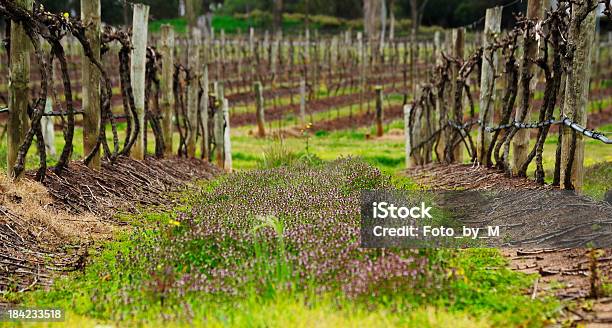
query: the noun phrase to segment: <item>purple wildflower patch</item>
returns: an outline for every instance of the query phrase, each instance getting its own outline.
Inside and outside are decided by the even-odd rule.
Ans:
[[[404,250],[376,250],[360,248],[360,190],[391,188],[389,180],[377,169],[361,161],[348,158],[313,167],[304,165],[238,173],[227,176],[214,188],[193,195],[191,209],[175,218],[181,224],[164,237],[160,247],[162,265],[152,262],[153,268],[162,268],[164,275],[169,265],[174,267],[176,278],[171,282],[179,294],[195,291],[236,296],[253,289],[259,292],[283,289],[323,292],[342,292],[350,297],[371,296],[387,293],[404,293],[422,294],[443,276],[441,267],[428,259],[426,251]]]

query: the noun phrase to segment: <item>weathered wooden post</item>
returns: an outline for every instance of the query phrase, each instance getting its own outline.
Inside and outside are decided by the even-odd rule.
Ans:
[[[411,155],[413,145],[412,142],[410,124],[410,119],[412,108],[411,104],[407,104],[403,106],[404,120],[404,126],[405,148],[405,162],[406,168],[410,168],[415,164],[412,156]]]
[[[132,87],[134,96],[135,107],[137,116],[132,119],[139,121],[139,129],[137,139],[131,151],[131,157],[138,160],[143,160],[146,152],[146,146],[144,142],[144,138],[145,128],[144,124],[145,86],[146,54],[148,23],[149,6],[135,2],[133,9],[133,35],[132,40],[133,46],[131,66]]]
[[[223,103],[222,111],[224,124],[223,125],[223,167],[225,172],[232,173],[232,164],[231,143],[230,132],[229,109],[229,104],[228,99],[224,98]]]
[[[442,63],[441,46],[441,35],[440,31],[434,31],[434,42],[433,46],[432,55],[435,61],[435,65],[438,65]],[[435,100],[435,108],[434,113],[432,117],[434,130],[437,130],[440,126],[440,116],[442,111],[440,98],[436,91]]]
[[[338,52],[337,54],[338,42],[337,36],[333,36],[331,40],[329,51],[330,56],[330,60],[329,64],[331,68],[331,71],[334,72],[336,71]]]
[[[189,40],[188,51],[188,66],[190,70],[190,80],[187,89],[187,114],[189,123],[189,127],[186,139],[187,153],[187,157],[195,157],[196,143],[196,139],[198,128],[198,113],[199,109],[198,104],[200,65],[200,53],[201,33],[198,28],[195,27],[191,29],[191,39]]]
[[[428,130],[426,115],[424,112],[425,110],[424,106],[419,105],[418,101],[421,97],[422,92],[421,89],[417,88],[413,98],[417,100],[411,111],[413,117],[411,129],[411,141],[413,146],[418,145],[424,140],[426,140],[426,133]],[[425,146],[414,150],[413,157],[414,165],[421,165],[425,163],[427,159],[428,154],[428,150]]]
[[[100,107],[100,81],[101,75],[97,67],[83,53],[82,58],[82,104],[84,113],[83,116],[83,137],[84,153],[89,154],[96,146],[100,131],[101,112]],[[100,0],[81,0],[81,16],[86,30],[85,35],[89,42],[95,59],[100,61],[100,50],[101,8]],[[93,157],[88,166],[93,169],[100,169],[100,149],[94,157]]]
[[[224,92],[223,85],[220,81],[215,83],[216,99],[215,110],[213,119],[214,125],[215,149],[215,157],[218,168],[224,168],[225,163],[224,154],[224,142],[225,138],[224,133],[224,119],[223,106]]]
[[[173,141],[173,117],[174,103],[173,84],[174,62],[174,52],[175,42],[173,25],[168,24],[164,24],[161,28],[160,50],[161,54],[162,73],[160,82],[162,121],[162,131],[164,143],[164,155],[168,156],[172,155]]]
[[[376,129],[377,137],[382,137],[384,133],[383,126],[383,90],[382,86],[377,86],[375,87],[376,99]]]
[[[261,82],[257,81],[254,84],[254,90],[256,99],[256,109],[257,113],[256,117],[257,121],[258,131],[257,135],[260,137],[265,137],[266,134],[265,129],[264,105],[263,88]]]
[[[272,41],[271,46],[269,57],[270,72],[274,77],[274,82],[277,78],[276,74],[277,72],[277,57],[279,50],[279,44],[280,40],[277,33],[277,37],[276,39]]]
[[[532,33],[523,33],[523,40],[524,48],[520,61],[519,85],[518,89],[517,102],[520,108],[516,110],[515,121],[522,121],[522,105],[525,101],[527,105],[527,110],[525,120],[529,120],[534,93],[538,80],[536,73],[535,66],[531,59],[536,57],[538,50],[538,43],[536,39],[536,32],[532,30]],[[513,174],[517,174],[520,169],[527,159],[530,151],[529,147],[530,133],[530,129],[519,129],[512,140],[512,159],[511,167]],[[545,6],[544,0],[529,0],[527,10],[527,19],[537,19],[542,18]],[[525,90],[520,83],[531,76],[529,83],[529,90]]]
[[[365,73],[366,69],[364,45],[363,40],[363,36],[361,32],[358,32],[357,35],[358,49],[357,54],[358,52],[359,74],[359,101],[360,105],[359,109],[361,113],[363,110],[363,105],[365,94]]]
[[[306,127],[306,82],[303,78],[300,82],[299,91],[300,89],[300,120],[302,127]]]
[[[41,119],[41,128],[45,145],[46,150],[49,155],[54,156],[56,155],[55,141],[54,122],[53,117],[49,116],[43,116]],[[45,113],[50,114],[53,110],[53,101],[50,97],[46,99],[45,108]],[[51,84],[54,82],[52,81],[49,83]]]
[[[378,53],[382,63],[383,61],[384,63],[384,52],[385,44],[386,22],[386,16],[387,12],[386,5],[386,1],[380,1],[381,8],[380,9],[380,33],[378,34],[379,38],[379,49]]]
[[[495,114],[494,110],[495,106],[495,79],[494,75],[498,65],[498,51],[492,51],[490,47],[494,40],[496,34],[500,33],[501,27],[502,7],[494,7],[486,10],[485,23],[485,27],[483,35],[483,45],[484,51],[482,65],[480,87],[479,118],[481,122],[478,132],[478,161],[484,165],[488,165],[487,160],[487,153],[491,140],[491,134],[485,131],[485,127],[492,126]]]
[[[305,41],[303,51],[304,49],[304,58],[306,63],[309,63],[310,61],[310,31],[311,30],[307,29],[305,31]]]
[[[454,63],[451,68],[451,97],[449,100],[452,118],[458,124],[463,124],[463,114],[462,99],[455,99],[456,93],[462,93],[461,89],[458,90],[456,82],[459,74],[459,64]],[[463,59],[464,55],[465,28],[459,28],[451,30],[451,52],[453,57]],[[461,163],[463,158],[463,151],[461,144],[457,144],[453,150],[453,157],[455,162]],[[460,103],[456,103],[457,100]]]
[[[270,52],[269,45],[269,32],[267,29],[264,33],[264,37],[262,42],[261,53],[262,54],[261,58],[263,58],[265,62],[269,64],[269,56]]]
[[[315,30],[313,53],[313,58],[312,62],[313,66],[313,72],[311,82],[311,87],[314,93],[314,97],[318,99],[319,91],[320,63],[319,55],[320,45],[320,41],[319,37],[318,30]]]
[[[7,126],[7,138],[8,142],[7,157],[7,174],[10,178],[19,179],[23,173],[16,177],[13,170],[17,157],[19,148],[23,142],[26,134],[29,128],[28,108],[30,96],[30,57],[31,43],[24,30],[21,24],[13,22],[10,28],[10,44],[8,98],[8,106],[9,110]],[[32,10],[32,0],[15,0],[18,5],[28,10]]]
[[[226,79],[226,62],[228,59],[226,56],[226,49],[227,45],[226,41],[225,30],[221,29],[219,53],[219,59],[221,63],[218,67],[220,66],[221,71],[220,80],[225,81]],[[228,85],[228,88],[231,88],[231,85]]]
[[[203,68],[202,75],[200,83],[202,87],[202,96],[200,100],[200,117],[202,122],[202,126],[201,153],[201,157],[206,160],[210,162],[210,157],[209,124],[209,87],[208,66],[205,61],[202,66]]]
[[[569,43],[574,46],[573,59],[567,75],[563,115],[569,118],[579,125],[587,127],[587,120],[588,91],[591,69],[591,60],[595,27],[595,11],[591,10],[586,17],[579,17],[581,13],[592,8],[596,1],[588,0],[574,5],[572,9],[573,16],[570,23],[569,38]],[[584,144],[583,135],[576,132],[567,126],[562,126],[562,136],[560,178],[561,188],[582,192],[584,172],[583,168],[584,156]]]
[[[254,36],[254,29],[255,28],[251,27],[249,29],[249,53],[252,57],[253,56],[254,50],[254,41],[255,43]]]

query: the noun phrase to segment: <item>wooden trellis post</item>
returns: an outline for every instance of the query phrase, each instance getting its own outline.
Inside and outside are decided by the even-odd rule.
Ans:
[[[311,90],[313,91],[315,99],[318,99],[319,91],[319,86],[320,68],[319,70],[320,62],[319,55],[320,45],[320,41],[318,31],[319,30],[315,30],[314,40],[313,45],[314,43],[313,52],[313,57],[314,57],[312,61],[313,71],[311,82]]]
[[[203,66],[203,70],[201,80],[202,92],[202,96],[200,100],[200,116],[202,123],[201,155],[204,160],[210,161],[210,152],[209,129],[209,105],[210,107],[209,98],[209,87],[208,66],[205,61]]]
[[[187,96],[187,114],[189,123],[189,127],[186,140],[187,152],[187,157],[195,157],[196,143],[196,139],[198,128],[198,119],[197,121],[199,107],[198,106],[199,81],[200,69],[200,51],[201,33],[199,29],[195,27],[191,29],[191,40],[189,40],[188,53],[188,65],[190,72],[191,78],[188,85]]]
[[[384,133],[383,124],[383,90],[382,86],[377,86],[375,87],[376,99],[376,129],[377,137],[382,137]]]
[[[441,46],[441,34],[439,30],[434,33],[434,41],[433,46],[432,55],[435,61],[435,65],[439,65],[442,63]],[[441,107],[442,105],[440,99],[436,91],[435,100],[435,109],[432,117],[433,123],[432,125],[435,131],[440,127],[440,117],[442,108]]]
[[[135,107],[137,116],[132,119],[139,121],[139,129],[137,139],[131,151],[132,158],[140,160],[144,159],[146,151],[146,146],[144,142],[144,134],[146,130],[144,124],[145,86],[146,58],[147,37],[148,23],[149,6],[139,3],[135,3],[133,9],[133,35],[132,40],[133,46],[131,66],[132,87],[134,96]]]
[[[309,63],[310,61],[310,31],[311,30],[307,29],[305,31],[305,39],[303,51],[304,51],[304,58],[306,63]]]
[[[587,127],[587,112],[589,83],[591,72],[591,58],[593,50],[593,42],[595,31],[595,11],[591,10],[584,20],[578,22],[577,12],[581,12],[596,2],[592,0],[573,5],[573,16],[570,24],[569,41],[574,47],[573,59],[567,76],[563,114],[583,127]],[[561,150],[560,183],[562,189],[573,189],[579,192],[582,190],[584,173],[583,167],[584,157],[584,144],[583,135],[576,132],[567,126],[563,126]]]
[[[273,84],[273,88],[274,86],[274,82],[279,78],[276,76],[277,72],[277,61],[278,57],[279,47],[280,38],[277,32],[277,36],[276,40],[273,40],[271,44],[271,48],[269,56],[270,72],[273,76],[274,77]]]
[[[449,82],[449,86],[445,88],[442,94],[438,94],[438,100],[437,98],[439,109],[439,121],[441,124],[440,128],[448,123],[449,116],[449,112],[451,97],[451,92],[452,84]],[[440,133],[436,149],[436,153],[441,157],[437,159],[441,162],[444,162],[446,159],[445,149],[449,135],[449,131],[448,128]],[[444,30],[444,41],[441,45],[439,51],[440,60],[442,61],[442,52],[450,53],[450,49],[452,48],[451,41],[451,30]],[[442,99],[445,99],[446,106],[443,106]]]
[[[101,75],[97,67],[83,53],[82,58],[82,104],[84,113],[83,116],[83,137],[84,153],[89,154],[96,147],[100,129],[101,114],[100,105],[100,83]],[[81,16],[86,29],[85,35],[89,41],[95,59],[100,61],[100,45],[101,7],[100,0],[81,0]],[[93,169],[100,169],[100,150],[99,149],[87,166]]]
[[[232,164],[231,143],[230,132],[229,109],[229,104],[228,99],[224,98],[223,100],[222,115],[224,121],[223,128],[223,167],[226,172],[231,173],[232,171]]]
[[[263,43],[263,47],[261,47],[262,53],[262,57],[266,63],[267,62],[269,65],[269,57],[270,53],[269,44],[270,43],[269,39],[270,39],[268,30],[267,29],[264,33]]]
[[[49,116],[43,116],[41,119],[41,128],[45,145],[46,150],[48,154],[52,156],[56,156],[55,140],[54,121],[53,117]],[[51,97],[47,97],[45,105],[45,113],[51,113],[53,110],[53,101]],[[55,71],[52,67],[52,79],[49,84],[51,88],[53,88],[53,84],[56,79]],[[51,62],[49,65],[53,65]]]
[[[425,117],[424,107],[417,102],[416,101],[414,106],[411,111],[412,118],[411,135],[411,143],[414,145],[418,145],[426,138],[425,133],[427,131],[426,126],[428,122]],[[425,162],[427,150],[423,147],[419,147],[421,148],[415,149],[412,157],[413,165],[417,165],[422,164]],[[422,93],[420,89],[416,89],[416,92],[413,97],[417,100],[421,98],[421,93]]]
[[[329,50],[330,52],[330,62],[329,64],[333,73],[336,71],[337,59],[337,54],[338,40],[336,36],[333,36],[332,40],[331,41]]]
[[[303,78],[300,82],[300,88],[299,86],[300,92],[300,120],[302,127],[306,127],[306,82]]]
[[[449,100],[451,112],[449,114],[453,115],[452,119],[453,121],[457,120],[456,124],[462,124],[463,117],[462,104],[456,104],[455,97],[456,92],[461,92],[461,90],[457,90],[457,83],[456,83],[459,73],[459,69],[458,64],[452,64],[451,69],[451,96]],[[458,28],[451,31],[451,52],[453,57],[462,59],[464,58],[465,38],[465,28]],[[463,159],[463,149],[461,144],[458,144],[453,150],[453,157],[455,162],[461,163]],[[459,107],[459,111],[453,113],[457,106]],[[461,102],[462,98],[457,100]]]
[[[365,94],[364,95],[365,89],[365,53],[364,49],[363,36],[361,32],[357,32],[357,43],[358,51],[357,51],[359,67],[359,101],[360,105],[359,109],[361,113],[363,110],[363,105]]]
[[[261,82],[257,81],[254,84],[254,89],[256,100],[255,98],[256,104],[256,109],[257,113],[256,117],[257,121],[258,131],[257,135],[260,137],[265,137],[266,134],[265,127],[264,106],[263,89]]]
[[[253,56],[254,48],[254,41],[255,43],[254,37],[255,39],[254,33],[254,29],[255,28],[251,27],[249,29],[249,53],[252,57]]]
[[[526,46],[523,51],[520,61],[521,61],[519,77],[519,83],[517,99],[518,109],[515,116],[515,120],[521,121],[523,101],[527,101],[527,110],[525,120],[529,122],[531,111],[532,101],[534,97],[534,93],[538,80],[536,73],[535,66],[530,59],[535,58],[538,52],[538,43],[535,37],[535,31],[528,35],[524,33],[523,37],[523,41]],[[530,135],[530,129],[519,129],[512,140],[512,161],[511,165],[513,174],[516,174],[528,157],[530,151],[529,147]],[[538,19],[542,17],[545,6],[544,0],[529,0],[527,10],[527,19]],[[527,76],[532,76],[529,87],[529,94],[526,94],[524,89],[520,84]]]
[[[162,131],[164,143],[164,155],[168,156],[172,155],[173,141],[173,117],[174,103],[173,84],[174,62],[174,51],[175,43],[173,26],[169,24],[164,24],[161,28],[160,48],[162,65],[162,71],[160,84],[161,98],[162,124]]]
[[[28,106],[30,97],[30,57],[31,43],[20,23],[11,23],[10,56],[8,94],[8,106],[9,110],[7,126],[7,138],[8,142],[7,157],[7,175],[15,180],[20,178],[23,174],[15,176],[13,169],[16,162],[19,148],[23,142],[26,134],[29,128]],[[16,3],[26,9],[31,10],[32,6],[32,0],[16,0]]]
[[[213,119],[214,121],[215,152],[215,157],[217,164],[218,168],[224,168],[225,162],[224,156],[225,152],[224,143],[225,138],[224,131],[224,117],[223,108],[224,90],[223,85],[220,81],[215,83],[216,99],[215,110]]]
[[[405,160],[406,168],[409,168],[415,165],[415,162],[413,156],[411,156],[412,148],[414,146],[412,142],[410,124],[410,120],[412,109],[412,105],[408,104],[403,106],[404,120],[404,126],[405,148]]]
[[[485,27],[483,35],[483,45],[484,51],[483,56],[480,85],[479,117],[481,124],[479,128],[477,153],[478,155],[478,161],[484,165],[488,165],[487,160],[487,151],[491,142],[491,134],[485,131],[485,126],[492,126],[495,113],[494,111],[496,94],[495,91],[495,72],[498,66],[498,51],[493,52],[488,48],[494,41],[495,35],[501,32],[501,27],[502,7],[494,7],[486,10],[485,23]]]
[[[225,30],[221,28],[220,35],[220,39],[219,56],[218,56],[220,63],[217,67],[221,68],[220,69],[220,73],[219,78],[222,82],[226,80],[226,60],[227,62],[226,53],[226,41]],[[228,84],[228,88],[232,87]]]

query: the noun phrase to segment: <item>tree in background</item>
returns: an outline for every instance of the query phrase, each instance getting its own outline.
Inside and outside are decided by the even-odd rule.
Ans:
[[[411,34],[411,49],[410,53],[411,59],[410,63],[411,79],[413,90],[413,94],[416,95],[418,87],[417,84],[417,68],[416,63],[418,48],[417,40],[416,35],[417,37],[418,32],[425,9],[429,0],[410,0],[411,18],[412,23]]]
[[[381,17],[382,1],[386,0],[364,0],[363,3],[364,27],[364,31],[367,36],[372,40],[378,38],[381,28]]]
[[[412,35],[416,35],[421,24],[421,23],[425,9],[429,0],[410,0],[410,6],[412,26]]]
[[[484,14],[487,8],[502,5],[507,5],[516,1],[512,0],[456,0],[452,1],[444,0],[429,0],[425,7],[423,8],[421,21],[422,25],[435,25],[447,27],[455,27],[462,26],[476,22],[482,26],[484,23]],[[505,26],[510,26],[515,24],[513,13],[526,11],[526,1],[519,1],[506,8],[503,12],[503,16],[502,21]],[[399,17],[412,17],[412,11],[411,0],[397,0],[397,13]]]
[[[370,24],[380,24],[381,0],[232,0],[196,0],[199,9],[198,14],[208,14],[212,4],[222,4],[222,14],[231,15],[239,13],[244,14],[258,10],[266,13],[270,18],[266,23],[268,27],[280,26],[281,13],[302,13],[309,17],[319,15],[333,16],[344,19],[357,19],[362,18],[366,22],[370,16]],[[413,1],[417,1],[418,25],[436,25],[446,27],[455,27],[477,22],[476,28],[482,27],[485,10],[490,7],[511,4],[515,0],[430,0],[422,7],[424,0],[385,0],[388,9],[390,20],[389,24],[396,19],[409,18],[413,17]],[[140,2],[150,6],[150,15],[152,20],[161,19],[170,19],[179,17],[179,2],[188,0],[126,0],[130,3]],[[102,20],[106,23],[117,25],[123,24],[131,18],[131,6],[127,5],[127,11],[124,15],[125,0],[102,0]],[[80,14],[80,0],[40,0],[45,7],[54,12],[68,12],[74,15]],[[503,12],[503,22],[504,26],[514,25],[513,13],[520,12],[525,12],[527,1],[519,1],[506,8]],[[605,30],[608,25],[608,20],[602,19],[602,25]],[[380,27],[373,29],[380,32]],[[369,29],[366,23],[365,30]],[[190,14],[188,9],[185,14]],[[397,31],[400,33],[409,31]]]
[[[199,16],[201,11],[202,1],[198,0],[185,0],[185,16],[189,27],[195,27],[197,24],[197,19]]]

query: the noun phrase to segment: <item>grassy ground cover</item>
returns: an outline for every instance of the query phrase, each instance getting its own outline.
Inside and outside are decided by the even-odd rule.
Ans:
[[[535,278],[506,269],[506,261],[496,250],[480,249],[465,251],[441,250],[369,250],[359,248],[359,193],[361,189],[392,187],[414,188],[410,181],[390,177],[362,160],[346,159],[323,163],[311,157],[286,166],[247,171],[198,186],[198,190],[178,195],[180,206],[167,213],[147,209],[138,217],[123,217],[134,229],[95,249],[92,258],[84,273],[76,273],[58,280],[51,289],[21,296],[25,305],[59,306],[69,310],[68,324],[74,326],[120,320],[122,325],[169,326],[205,325],[210,326],[368,326],[461,327],[540,326],[551,322],[560,304],[551,299],[531,300],[528,294]],[[274,166],[288,162],[279,160]]]
[[[141,215],[123,217],[134,228],[117,236],[114,241],[93,248],[90,263],[83,273],[74,273],[57,281],[51,289],[27,295],[7,294],[0,297],[39,306],[59,306],[70,310],[67,326],[104,324],[118,320],[124,325],[293,326],[426,326],[436,327],[453,325],[459,327],[538,326],[552,323],[559,304],[550,299],[532,301],[526,294],[532,286],[534,277],[510,271],[503,256],[496,250],[476,249],[465,251],[434,250],[422,251],[366,251],[358,249],[358,191],[363,188],[395,187],[412,189],[418,187],[398,173],[404,168],[403,122],[398,120],[385,125],[386,137],[367,139],[366,134],[373,134],[373,127],[330,132],[308,130],[302,137],[279,140],[254,138],[246,127],[232,130],[233,156],[238,173],[198,187],[195,191],[177,195],[180,206],[168,213],[144,208]],[[600,198],[609,186],[612,159],[605,146],[595,141],[586,141],[587,194]],[[556,141],[552,136],[545,147],[545,163],[550,171]],[[82,155],[81,134],[77,131],[75,155]],[[363,159],[330,162],[349,154]],[[603,126],[602,131],[612,130],[612,126]],[[58,132],[58,150],[62,142]],[[37,166],[33,159],[29,167]]]

